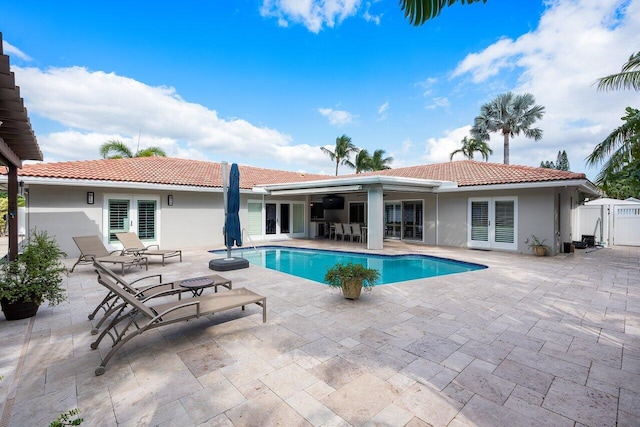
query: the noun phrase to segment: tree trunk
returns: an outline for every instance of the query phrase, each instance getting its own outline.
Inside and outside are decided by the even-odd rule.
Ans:
[[[504,138],[504,164],[508,165],[509,163],[509,133],[505,133],[503,134]]]
[[[339,161],[340,161],[337,157],[336,161],[336,165],[335,176],[338,176],[338,171]]]

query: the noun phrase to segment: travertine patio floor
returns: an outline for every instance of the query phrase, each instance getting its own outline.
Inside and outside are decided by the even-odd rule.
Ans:
[[[91,322],[86,317],[106,292],[97,283],[91,266],[81,266],[68,277],[69,302],[53,308],[43,306],[35,318],[10,322],[0,319],[0,404],[3,426],[45,426],[66,410],[79,407],[86,426],[145,425],[178,426],[304,426],[513,426],[528,425],[591,426],[640,425],[640,248],[617,247],[542,258],[525,255],[385,243],[386,253],[418,252],[487,264],[486,270],[380,286],[353,302],[321,284],[257,267],[222,273],[233,280],[234,287],[246,287],[268,297],[267,323],[263,324],[259,307],[253,306],[150,331],[127,344],[108,365],[105,374],[96,378],[94,371],[111,344],[105,340],[97,350],[91,350]],[[171,259],[165,267],[151,263],[148,274],[162,273],[165,280],[209,273],[208,262],[213,256],[203,249],[185,251],[182,264]],[[362,244],[302,240],[295,245],[361,250]],[[143,276],[147,272],[134,268],[127,273],[128,279]]]

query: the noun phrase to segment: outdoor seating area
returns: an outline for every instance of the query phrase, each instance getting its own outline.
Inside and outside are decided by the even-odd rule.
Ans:
[[[166,258],[179,257],[181,263],[182,261],[182,251],[174,249],[160,249],[159,245],[145,245],[139,237],[134,232],[127,232],[125,233],[116,233],[116,237],[123,246],[122,255],[130,254],[139,257],[143,256],[148,258],[151,257],[160,257],[162,261],[164,267]]]
[[[103,265],[101,280],[113,288],[98,283],[95,267],[77,269],[65,279],[69,301],[52,308],[43,305],[34,318],[8,322],[0,318],[0,338],[3,350],[0,366],[0,410],[6,426],[47,425],[62,413],[77,407],[86,425],[431,425],[435,426],[554,425],[614,426],[640,424],[637,401],[640,394],[640,247],[614,247],[544,257],[390,242],[384,246],[387,254],[421,253],[488,265],[487,269],[375,287],[355,301],[345,300],[340,292],[322,284],[255,266],[222,273],[232,289],[209,287],[197,298],[190,292],[160,296],[144,293],[163,282],[171,292],[182,279],[210,277],[208,248],[185,249],[184,262],[129,269],[125,277]],[[92,321],[87,318],[109,292],[133,308],[132,318],[113,312],[94,336],[91,331],[106,310],[99,309]],[[298,246],[345,250],[348,245],[334,239],[296,240]],[[217,296],[231,296],[240,287],[253,290],[248,299],[227,304]],[[108,328],[116,340],[105,339],[93,350],[92,343]],[[269,301],[269,316],[253,304],[260,296]],[[136,280],[162,272],[162,277]],[[125,281],[133,288],[125,293]],[[76,259],[64,262],[71,268]]]
[[[140,266],[144,265],[145,269],[148,270],[148,257],[137,254],[131,254],[125,255],[119,250],[113,251],[109,251],[105,246],[99,236],[95,235],[91,236],[79,236],[73,237],[73,240],[80,251],[80,256],[70,270],[72,273],[77,265],[93,264],[94,259],[104,263],[119,264],[121,269],[121,274],[124,275],[125,267]],[[114,254],[120,253],[119,256]]]
[[[359,223],[330,223],[325,237],[336,240],[366,243],[367,241],[367,227]]]

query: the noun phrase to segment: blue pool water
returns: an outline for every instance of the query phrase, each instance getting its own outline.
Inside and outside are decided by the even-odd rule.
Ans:
[[[273,246],[266,246],[257,248],[233,249],[232,256],[245,258],[252,264],[322,283],[327,269],[337,263],[346,263],[350,262],[362,264],[369,268],[375,268],[380,272],[381,276],[376,285],[388,284],[403,281],[471,271],[487,268],[486,266],[423,255],[381,255],[289,247]],[[211,251],[218,254],[225,254],[227,251]]]

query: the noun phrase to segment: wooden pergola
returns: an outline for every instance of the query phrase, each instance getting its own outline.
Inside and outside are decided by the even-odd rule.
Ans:
[[[20,96],[20,90],[15,84],[14,73],[10,71],[10,65],[9,56],[4,54],[2,44],[2,34],[0,31],[0,163],[7,167],[8,183],[7,187],[8,193],[8,210],[7,217],[9,233],[9,248],[8,257],[10,261],[18,256],[18,220],[17,216],[18,178],[18,169],[22,168],[22,160],[43,160],[43,156],[32,128],[23,100]]]

